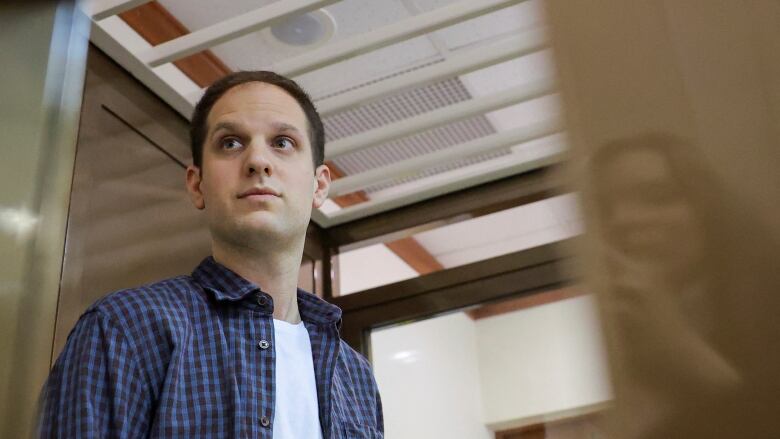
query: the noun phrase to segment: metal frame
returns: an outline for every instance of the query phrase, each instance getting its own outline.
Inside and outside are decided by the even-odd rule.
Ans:
[[[304,254],[315,262],[313,277],[317,279],[315,291],[341,307],[345,313],[342,335],[357,349],[367,353],[369,348],[365,335],[369,329],[411,318],[418,318],[506,297],[557,288],[570,279],[562,275],[559,269],[563,259],[560,254],[569,244],[556,243],[455,268],[432,273],[414,279],[345,296],[338,296],[337,254],[341,251],[375,243],[399,239],[442,225],[465,220],[536,201],[563,193],[565,189],[559,182],[557,166],[546,166],[522,174],[437,197],[426,202],[411,205],[383,214],[357,220],[327,229],[311,223],[308,231]],[[430,300],[444,302],[444,307],[430,308]],[[456,295],[445,293],[452,290],[461,291]]]
[[[370,331],[375,328],[422,319],[490,302],[542,293],[572,284],[570,247],[573,243],[569,240],[546,245],[438,272],[354,294],[330,299],[343,310],[341,336],[354,348],[370,358]]]

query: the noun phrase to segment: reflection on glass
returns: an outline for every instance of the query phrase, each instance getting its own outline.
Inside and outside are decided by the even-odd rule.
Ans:
[[[726,219],[734,207],[724,205],[725,193],[705,164],[705,158],[688,142],[663,134],[648,135],[607,144],[598,150],[592,160],[598,211],[602,226],[608,290],[604,294],[606,317],[614,325],[616,362],[622,374],[618,377],[618,419],[632,420],[619,425],[620,436],[629,438],[728,437],[739,433],[740,402],[744,402],[745,390],[758,384],[755,369],[742,361],[740,336],[747,334],[750,315],[732,304],[739,293],[732,250],[742,231]],[[719,413],[715,419],[699,422],[708,413]]]
[[[545,291],[532,302],[529,298],[513,299],[468,310],[372,331],[371,336],[372,362],[383,400],[387,439],[444,438],[462,439],[523,438],[602,438],[596,414],[611,397],[600,331],[592,296]],[[545,295],[563,299],[547,303],[538,299]]]

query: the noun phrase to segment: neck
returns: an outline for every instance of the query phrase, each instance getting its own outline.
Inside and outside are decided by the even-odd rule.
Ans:
[[[287,246],[282,250],[271,248],[261,250],[252,248],[233,246],[215,239],[212,242],[212,251],[214,259],[218,262],[259,287],[273,298],[274,307],[273,318],[295,324],[301,322],[297,300],[297,286],[304,241],[302,236],[299,242],[292,246]]]

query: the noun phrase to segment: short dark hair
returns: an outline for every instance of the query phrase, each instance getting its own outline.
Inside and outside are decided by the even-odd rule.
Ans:
[[[320,116],[309,96],[295,81],[273,72],[267,71],[240,71],[226,75],[209,86],[197,104],[192,114],[190,130],[191,149],[194,166],[201,167],[203,147],[208,130],[207,121],[208,116],[213,106],[227,91],[236,86],[247,83],[254,82],[266,83],[280,87],[298,102],[305,114],[308,122],[308,133],[312,151],[314,168],[324,163],[324,129]]]

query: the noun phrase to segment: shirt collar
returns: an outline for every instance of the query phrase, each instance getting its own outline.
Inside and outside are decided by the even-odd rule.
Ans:
[[[263,291],[256,285],[214,260],[211,255],[202,261],[192,274],[193,279],[199,284],[218,301],[239,302]],[[340,324],[341,316],[341,309],[310,293],[298,288],[297,293],[299,311],[302,321],[319,324]]]

